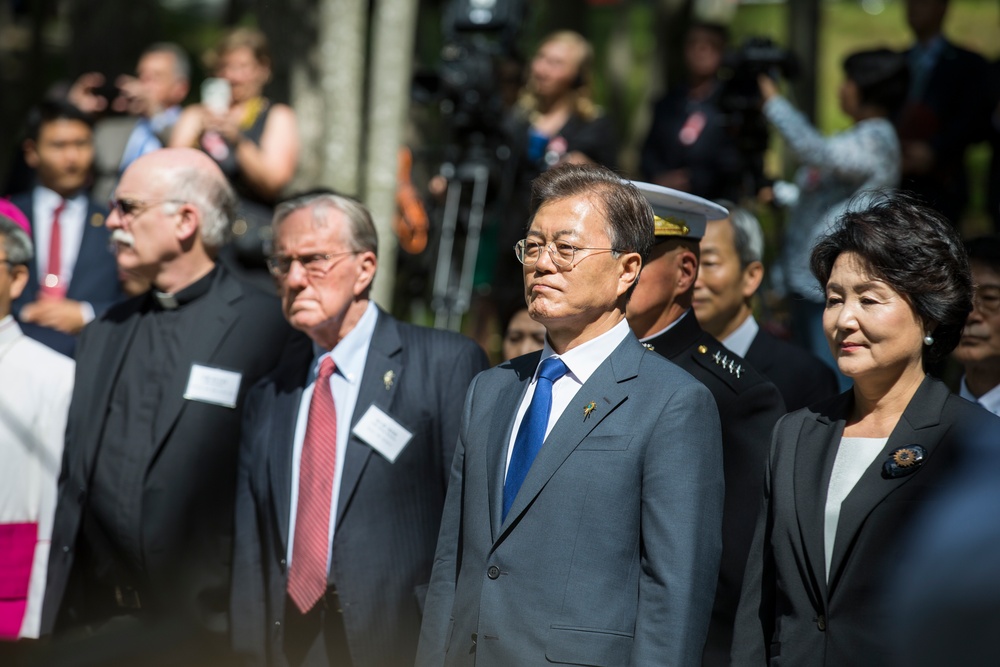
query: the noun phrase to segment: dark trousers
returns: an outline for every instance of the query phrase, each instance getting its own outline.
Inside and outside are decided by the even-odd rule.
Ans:
[[[291,599],[286,599],[284,643],[284,652],[290,667],[351,667],[352,663],[345,630],[343,612],[335,589],[331,588],[317,604],[306,614],[301,614]]]

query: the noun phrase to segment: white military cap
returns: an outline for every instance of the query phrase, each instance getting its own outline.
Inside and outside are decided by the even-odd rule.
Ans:
[[[704,236],[707,220],[718,220],[728,217],[727,209],[706,199],[677,190],[649,183],[630,181],[645,197],[653,209],[654,217],[654,233],[657,243],[672,238],[685,238],[699,240]]]

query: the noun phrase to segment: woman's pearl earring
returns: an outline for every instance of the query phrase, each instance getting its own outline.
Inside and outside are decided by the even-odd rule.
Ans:
[[[923,337],[923,341],[924,345],[929,346],[933,345],[934,341],[934,338],[929,334],[928,334]]]

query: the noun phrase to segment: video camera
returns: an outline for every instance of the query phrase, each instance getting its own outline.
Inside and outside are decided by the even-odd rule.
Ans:
[[[755,190],[764,184],[763,169],[763,155],[769,144],[769,128],[761,110],[762,101],[758,83],[759,75],[764,74],[776,80],[782,78],[793,80],[798,77],[799,69],[797,58],[791,51],[783,48],[767,37],[749,37],[738,50],[726,54],[719,75],[723,87],[718,102],[730,135],[734,137],[740,152],[744,156],[745,168],[751,179]]]

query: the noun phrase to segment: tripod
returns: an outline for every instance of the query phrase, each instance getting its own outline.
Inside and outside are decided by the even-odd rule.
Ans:
[[[432,307],[435,312],[435,327],[456,331],[460,329],[462,316],[470,307],[476,261],[479,250],[491,170],[489,161],[483,156],[475,156],[456,164],[450,162],[442,165],[441,173],[448,181],[447,191],[441,227],[441,233],[434,276]],[[465,224],[466,232],[461,256],[455,257],[456,237],[463,211],[463,192],[471,185]]]

